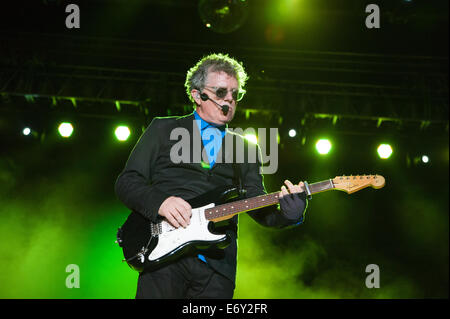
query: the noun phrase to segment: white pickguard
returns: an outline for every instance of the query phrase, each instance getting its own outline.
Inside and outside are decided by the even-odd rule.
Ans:
[[[192,214],[189,225],[185,228],[182,227],[176,228],[172,226],[165,220],[161,222],[162,226],[162,232],[158,237],[158,243],[148,257],[149,261],[154,261],[168,254],[186,243],[193,241],[203,241],[207,242],[220,240],[225,238],[227,235],[218,235],[211,233],[208,229],[208,225],[209,221],[205,218],[204,210],[216,206],[212,203],[202,207],[193,209],[192,210]]]

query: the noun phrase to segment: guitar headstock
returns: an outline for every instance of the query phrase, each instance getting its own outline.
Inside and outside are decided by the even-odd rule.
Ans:
[[[336,189],[344,191],[350,194],[354,192],[358,191],[369,186],[376,189],[382,188],[385,184],[385,178],[380,175],[359,175],[351,176],[353,175],[348,176],[342,175],[344,176],[337,176],[332,180],[334,185]]]

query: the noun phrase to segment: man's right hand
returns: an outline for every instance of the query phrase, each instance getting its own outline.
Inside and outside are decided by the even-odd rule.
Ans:
[[[180,225],[186,228],[190,224],[190,220],[192,213],[192,208],[189,203],[179,197],[171,196],[165,200],[161,205],[158,211],[158,215],[165,217],[170,224],[176,228],[180,227]]]

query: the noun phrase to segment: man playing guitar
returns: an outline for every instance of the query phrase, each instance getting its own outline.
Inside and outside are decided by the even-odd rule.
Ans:
[[[233,119],[238,102],[242,97],[247,76],[241,63],[223,54],[212,54],[203,58],[188,71],[185,84],[189,99],[194,103],[195,111],[187,116],[158,118],[153,119],[133,149],[123,170],[116,181],[115,190],[118,197],[127,207],[147,220],[155,222],[162,218],[175,229],[188,228],[191,222],[193,208],[188,201],[219,186],[235,184],[237,173],[248,198],[267,194],[263,182],[263,177],[260,173],[261,161],[249,162],[248,158],[236,168],[236,164],[220,160],[228,151],[224,142],[227,131],[226,126]],[[234,226],[227,229],[232,242],[224,249],[207,249],[203,251],[185,255],[157,269],[143,270],[139,275],[136,298],[232,298],[235,286],[237,246],[237,225],[238,219],[236,214],[229,222]],[[303,183],[294,184],[286,180],[279,193],[279,206],[269,206],[247,213],[256,221],[263,226],[282,228],[302,223],[307,204]],[[176,142],[170,139],[172,131],[177,128],[185,128],[190,134],[191,138],[199,137],[202,149],[207,155],[207,163],[199,163],[194,161],[175,163],[171,157],[171,149]],[[243,137],[233,133],[236,139],[243,139]]]

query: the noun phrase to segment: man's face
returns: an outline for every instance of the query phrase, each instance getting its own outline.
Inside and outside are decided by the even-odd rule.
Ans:
[[[238,90],[238,81],[233,77],[224,72],[220,71],[221,72],[211,72],[209,73],[205,82],[205,87],[202,92],[200,92],[193,90],[193,96],[198,106],[197,109],[197,113],[207,122],[223,125],[231,121],[234,116],[236,108],[236,102],[232,96],[232,92]],[[201,93],[205,93],[209,96],[209,98],[221,105],[227,104],[229,108],[227,115],[224,115],[223,111],[213,102],[209,100],[205,101],[202,100],[196,95]],[[218,98],[214,92],[219,88],[227,88],[228,90],[224,98]]]

